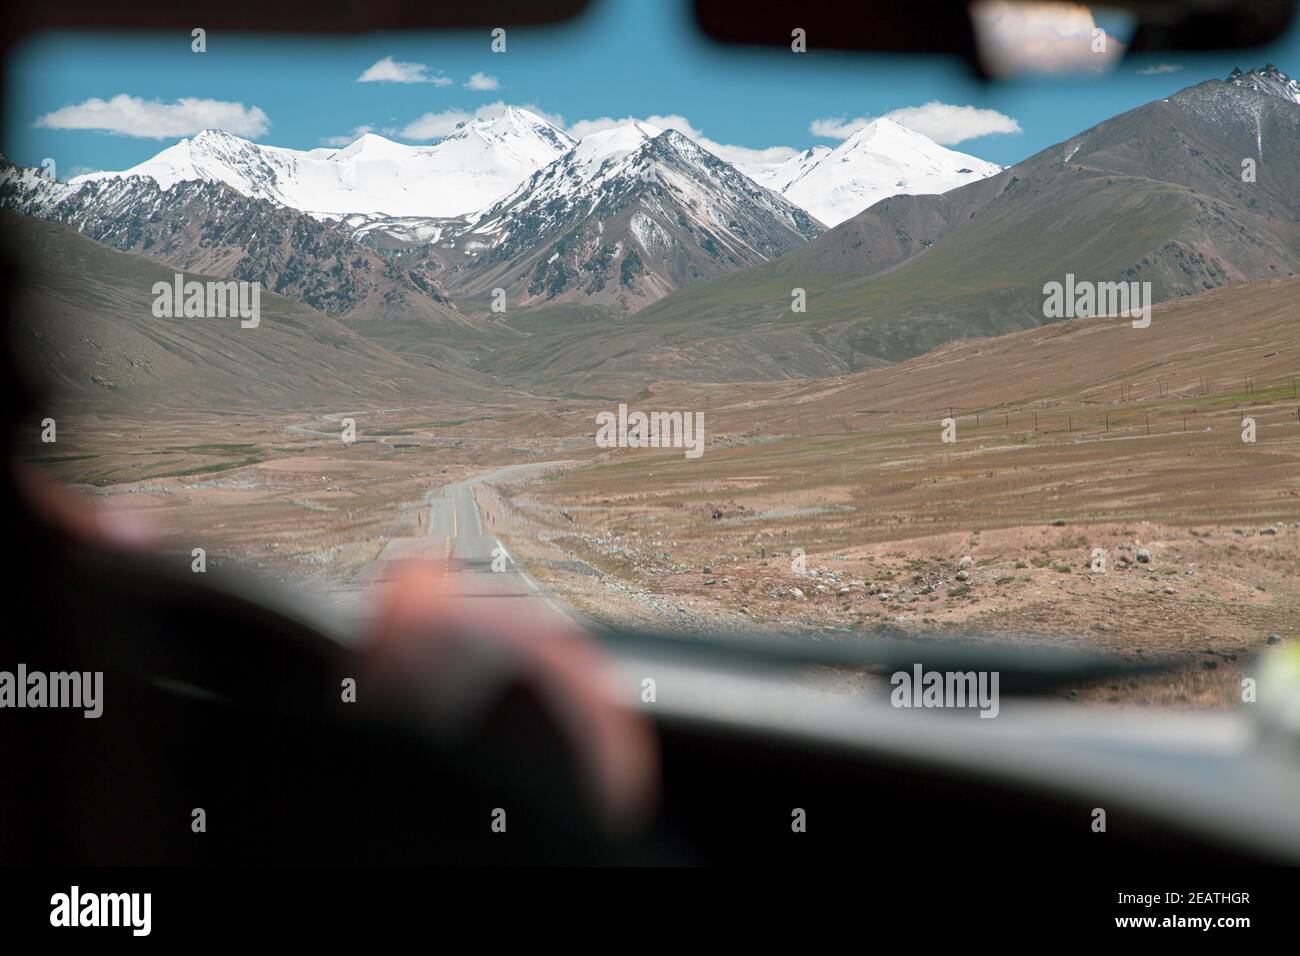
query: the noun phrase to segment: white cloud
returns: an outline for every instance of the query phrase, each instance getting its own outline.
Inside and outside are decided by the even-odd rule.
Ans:
[[[981,60],[987,70],[995,76],[1025,72],[1054,73],[1077,71],[1103,72],[1113,68],[1122,57],[1125,45],[1114,36],[1104,36],[1104,51],[1095,50],[1097,26],[1090,8],[1085,4],[1052,2],[1026,2],[1022,0],[978,0],[970,9]]]
[[[801,151],[791,147],[777,146],[762,148],[755,148],[733,145],[728,145],[705,139],[700,141],[700,145],[725,161],[731,164],[747,175],[753,177],[782,164],[798,155]]]
[[[985,135],[1021,133],[1022,129],[1016,119],[991,109],[931,101],[919,107],[908,107],[892,110],[883,116],[924,135],[942,145],[953,145]],[[844,140],[877,117],[861,117],[850,119],[840,117],[815,119],[810,125],[810,131],[816,136]]]
[[[236,135],[254,137],[265,133],[271,125],[268,117],[260,108],[239,103],[189,97],[168,103],[120,94],[108,100],[93,98],[78,104],[68,105],[38,118],[35,126],[54,129],[101,130],[128,136],[160,139],[189,136],[210,128],[221,129]]]
[[[477,107],[472,111],[458,108],[426,113],[398,129],[387,130],[390,134],[403,139],[418,140],[436,139],[452,134],[460,124],[474,120],[493,119],[502,115],[509,105],[500,100]],[[540,116],[558,127],[563,128],[564,120],[562,116],[546,112],[535,105],[528,105],[520,107]]]
[[[361,74],[356,82],[385,82],[409,84],[428,83],[441,87],[452,85],[452,79],[429,72],[431,69],[427,64],[395,61],[390,55],[378,61]]]
[[[322,145],[332,147],[344,147],[349,145],[362,135],[374,132],[374,127],[367,125],[356,126],[351,133],[338,136],[326,137],[321,139]]]
[[[852,133],[866,125],[872,120],[867,117],[862,117],[851,119],[844,117],[827,117],[815,119],[811,122],[809,129],[814,136],[837,139],[847,139]]]
[[[1165,63],[1141,69],[1136,72],[1141,75],[1161,75],[1179,72],[1183,69],[1182,65]]]
[[[475,114],[459,109],[449,109],[435,113],[426,113],[394,132],[395,135],[405,139],[424,140],[440,138],[451,134],[460,125],[476,118]]]
[[[480,72],[476,72],[467,80],[464,86],[472,90],[487,91],[499,89],[499,80],[495,77]]]

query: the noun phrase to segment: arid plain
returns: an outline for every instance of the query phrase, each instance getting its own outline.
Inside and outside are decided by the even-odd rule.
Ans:
[[[896,633],[1086,647],[1139,659],[1174,659],[1173,673],[1070,690],[1098,703],[1212,706],[1233,702],[1249,655],[1300,633],[1300,402],[1292,376],[1300,366],[1300,279],[1283,279],[1225,288],[1161,305],[1147,330],[1116,319],[1077,319],[998,338],[959,341],[898,365],[834,379],[723,385],[663,382],[632,395],[576,400],[513,394],[499,402],[462,400],[298,413],[174,412],[71,400],[61,413],[58,446],[31,444],[25,457],[101,507],[128,517],[179,562],[201,545],[217,567],[229,563],[327,602],[332,592],[363,589],[385,544],[418,528],[425,493],[504,465],[549,461],[555,466],[525,479],[475,487],[479,509],[514,555],[562,603],[598,620],[649,627],[751,633],[791,628],[819,640],[867,640]],[[680,449],[602,449],[594,441],[596,415],[621,401],[636,409],[703,412],[707,438],[703,457],[689,460]],[[356,443],[342,441],[347,418],[355,421]],[[942,440],[945,418],[952,418],[956,441]]]

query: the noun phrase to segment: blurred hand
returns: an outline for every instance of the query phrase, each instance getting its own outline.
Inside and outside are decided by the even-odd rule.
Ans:
[[[564,616],[532,598],[459,597],[448,592],[448,576],[440,561],[407,561],[395,568],[379,601],[379,622],[373,652],[377,668],[390,680],[395,673],[409,675],[409,688],[422,695],[427,709],[445,720],[463,719],[489,703],[493,692],[515,679],[536,692],[567,741],[605,823],[614,830],[625,829],[645,820],[657,796],[658,758],[652,728],[627,705],[628,695],[620,702],[611,662],[594,642]]]

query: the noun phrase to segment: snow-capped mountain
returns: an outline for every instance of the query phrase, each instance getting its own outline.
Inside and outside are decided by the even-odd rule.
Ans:
[[[662,129],[643,122],[634,122],[586,136],[575,146],[570,156],[565,158],[563,165],[557,165],[548,176],[541,179],[542,184],[556,182],[556,176],[573,179],[581,182],[589,182],[603,173],[612,172],[612,163],[640,150],[646,143],[663,133]]]
[[[622,161],[662,134],[663,130],[642,122],[634,122],[585,136],[566,154],[519,185],[509,196],[469,217],[476,225],[475,232],[478,237],[497,236],[504,242],[508,238],[512,221],[531,218],[538,212],[554,225],[561,223],[564,214],[580,208],[586,200],[597,201],[601,188],[627,175],[627,165]]]
[[[551,301],[591,301],[632,311],[692,281],[760,263],[798,248],[822,231],[820,224],[788,200],[756,183],[679,132],[634,122],[587,136],[569,152],[519,186],[514,193],[476,217],[473,228],[452,240],[462,259],[443,278],[454,294],[477,295],[495,287],[506,288],[513,304],[536,305]]]
[[[1226,81],[1242,87],[1247,87],[1266,94],[1273,95],[1300,105],[1300,81],[1292,79],[1269,62],[1263,69],[1253,69],[1245,73],[1235,67]]]
[[[406,288],[382,301],[400,303],[416,293],[422,309],[445,307],[445,296],[477,298],[494,288],[506,288],[517,306],[559,301],[595,302],[631,312],[690,282],[758,264],[787,253],[877,200],[901,193],[938,193],[991,174],[1000,168],[941,146],[884,118],[858,131],[834,150],[820,145],[753,179],[680,133],[633,121],[577,140],[530,111],[510,106],[495,118],[471,121],[431,147],[406,146],[369,133],[342,149],[299,150],[260,145],[222,131],[207,130],[122,173],[94,173],[57,184],[14,169],[6,175],[4,205],[63,222],[116,247],[227,275],[237,261],[241,274],[258,271],[249,243],[265,242],[243,226],[269,220],[258,204],[308,218],[384,259],[395,283]],[[324,280],[300,293],[305,301],[340,314],[371,310],[372,296],[327,301],[334,284]],[[273,233],[291,236],[288,246],[277,241],[271,271],[280,276],[279,255],[292,254],[292,235],[307,240],[299,225],[276,221]],[[196,202],[205,189],[216,190],[225,219],[199,218]],[[312,232],[310,258],[325,268],[333,239]],[[295,294],[289,281],[276,291]]]
[[[795,157],[775,166],[744,171],[757,182],[775,191],[782,193],[793,184],[807,175],[833,150],[828,146],[818,145],[805,150]]]
[[[760,184],[777,191],[830,227],[837,225],[879,201],[894,195],[939,194],[1000,172],[1000,166],[942,146],[891,119],[880,118],[858,130],[836,148],[815,147],[755,177]]]
[[[631,123],[575,142],[566,132],[529,110],[509,106],[498,116],[464,123],[452,134],[431,146],[410,146],[368,132],[344,148],[293,149],[258,144],[220,130],[207,130],[170,146],[145,162],[124,171],[90,173],[70,180],[70,185],[143,175],[167,190],[180,181],[219,182],[245,196],[264,199],[325,219],[351,218],[372,231],[388,232],[384,220],[407,220],[393,231],[411,236],[415,220],[425,221],[417,231],[426,237],[448,232],[441,220],[479,220],[494,205],[508,197],[533,174],[573,150],[573,172],[599,169],[609,158],[624,155],[662,131],[643,123]],[[834,149],[817,145],[781,165],[760,170],[741,169],[761,185],[780,194],[827,225],[835,225],[890,195],[940,193],[999,171],[998,166],[946,148],[890,120],[880,119],[860,130]],[[1269,69],[1242,75],[1262,83],[1274,82]]]
[[[267,200],[324,218],[356,214],[399,216],[456,217],[482,209],[511,192],[523,180],[570,149],[575,140],[541,117],[524,109],[509,107],[500,116],[463,123],[455,132],[431,146],[408,146],[368,133],[341,149],[320,148],[307,151],[260,145],[219,130],[205,130],[166,149],[140,165],[121,172],[99,172],[72,179],[70,185],[135,176],[151,178],[165,190],[179,182],[202,181],[221,183],[246,196]]]
[[[454,238],[465,233],[501,206],[513,205],[532,188],[529,179],[520,183],[513,192],[467,215],[451,218],[445,217],[348,215],[338,218],[339,225],[354,237],[377,247],[395,243],[407,246],[423,244],[455,248]],[[607,161],[625,156],[662,131],[647,124],[637,122],[585,137],[562,156],[563,167],[575,181],[586,182],[596,175]]]

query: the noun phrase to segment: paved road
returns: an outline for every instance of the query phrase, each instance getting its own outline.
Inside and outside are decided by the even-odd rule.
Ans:
[[[448,594],[519,599],[521,613],[557,614],[571,622],[575,617],[560,607],[526,571],[516,563],[490,526],[486,526],[474,498],[475,486],[522,476],[556,467],[552,461],[504,467],[447,485],[426,495],[426,507],[421,520],[423,533],[420,537],[391,539],[377,560],[376,577],[381,582],[389,577],[384,565],[407,560],[436,560],[445,562]]]

